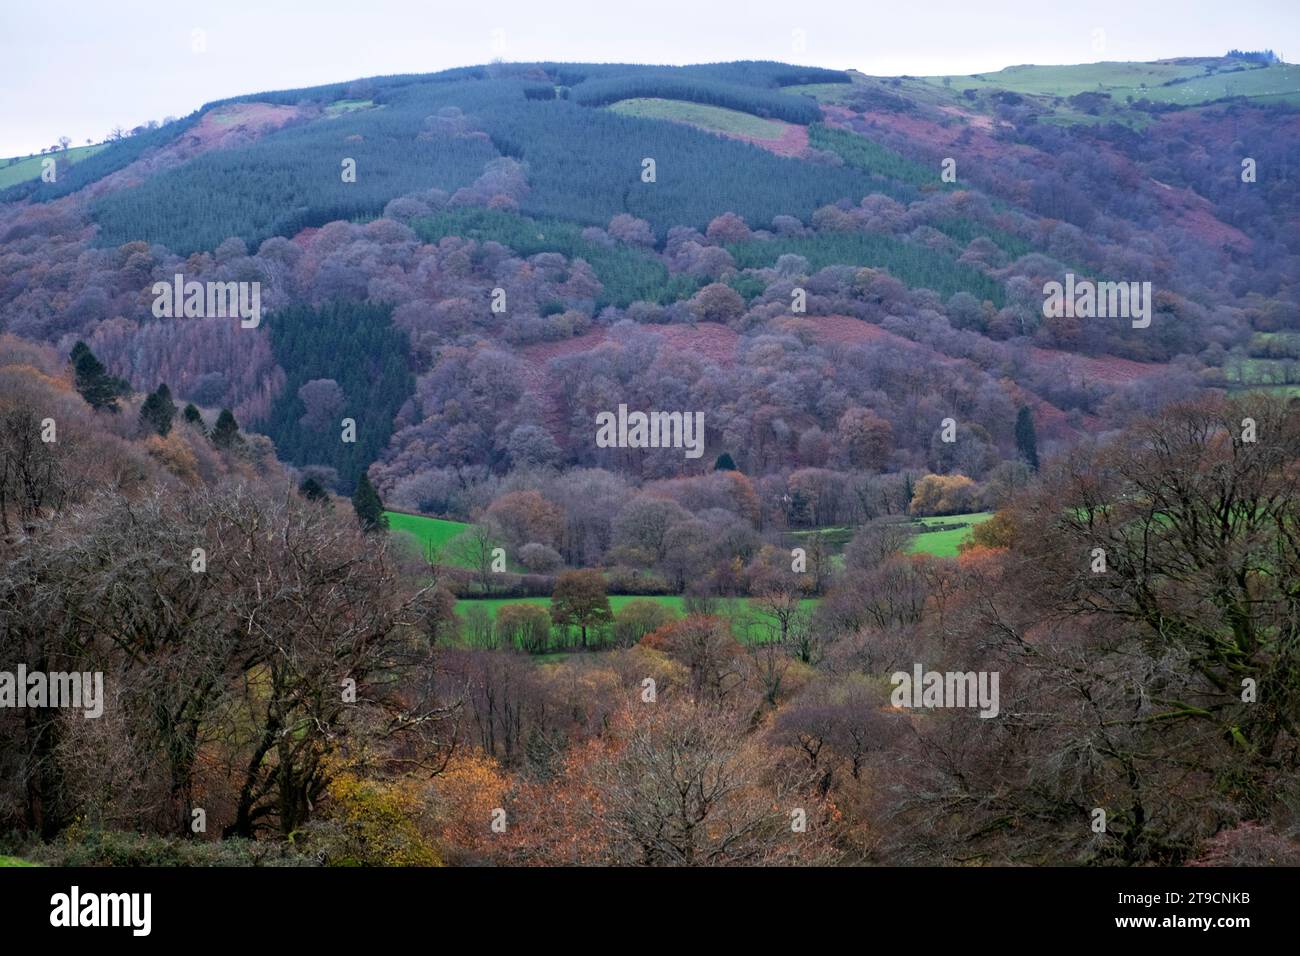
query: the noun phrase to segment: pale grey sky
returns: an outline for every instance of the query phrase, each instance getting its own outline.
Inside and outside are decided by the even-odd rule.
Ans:
[[[427,72],[500,58],[514,60],[686,63],[746,59],[774,59],[881,74],[953,74],[989,71],[1015,64],[1142,60],[1270,47],[1292,62],[1300,58],[1300,2],[1293,0],[1089,0],[1082,2],[999,0],[641,0],[511,0],[481,3],[408,0],[224,0],[214,3],[107,0],[5,1],[0,12],[0,156],[25,155],[68,134],[75,144],[101,139],[116,124],[127,128],[168,115],[183,116],[208,101],[241,94],[394,73]],[[1099,52],[1094,45],[1097,29],[1105,39]]]

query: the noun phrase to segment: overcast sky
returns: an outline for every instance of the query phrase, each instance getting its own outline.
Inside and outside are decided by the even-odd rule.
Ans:
[[[0,156],[30,153],[66,134],[77,144],[102,139],[115,124],[128,128],[169,115],[184,116],[206,102],[236,95],[393,73],[426,72],[500,59],[572,61],[686,63],[746,59],[773,59],[887,75],[966,74],[1022,63],[1055,64],[1221,54],[1229,48],[1272,48],[1292,62],[1300,58],[1300,0],[1097,0],[1037,3],[990,0],[545,0],[452,3],[435,0],[317,0],[296,3],[250,0],[205,3],[146,0],[4,0],[0,13]]]

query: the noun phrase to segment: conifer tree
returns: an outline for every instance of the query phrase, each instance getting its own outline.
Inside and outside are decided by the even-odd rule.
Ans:
[[[361,529],[367,533],[388,529],[388,522],[380,496],[370,481],[366,472],[362,472],[351,500]]]
[[[298,487],[299,494],[305,498],[312,501],[320,501],[327,500],[328,494],[325,489],[318,480],[314,477],[309,476],[302,481]]]
[[[84,342],[78,341],[74,346],[70,354],[70,359],[73,365],[76,389],[91,407],[97,409],[105,408],[112,412],[117,412],[117,398],[130,392],[129,385],[121,379],[109,375],[103,365]]]
[[[147,396],[140,409],[140,418],[145,427],[164,437],[170,432],[177,410],[176,406],[172,399],[167,385],[163,383],[152,393]]]
[[[1039,469],[1036,432],[1031,411],[1028,406],[1021,406],[1018,411],[1015,427],[1015,438],[1017,447],[1021,455],[1035,472]]]
[[[229,409],[223,408],[218,417],[211,434],[212,443],[220,448],[229,449],[242,442],[237,421]]]
[[[187,424],[197,427],[201,432],[206,433],[206,428],[203,421],[202,416],[197,407],[192,403],[187,403],[182,415]]]

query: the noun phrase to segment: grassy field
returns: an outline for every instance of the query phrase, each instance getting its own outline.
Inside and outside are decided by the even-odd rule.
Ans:
[[[1294,379],[1300,372],[1300,363],[1293,359],[1239,358],[1234,357],[1224,364],[1224,373],[1229,387],[1285,386],[1298,384]]]
[[[465,523],[419,515],[388,511],[384,513],[388,516],[390,530],[409,536],[414,539],[421,552],[429,545],[445,552],[447,544],[470,526]],[[443,559],[446,564],[458,565],[453,555],[444,554]]]
[[[761,118],[745,112],[705,104],[658,98],[635,98],[620,101],[609,106],[611,111],[634,117],[674,121],[728,134],[775,140],[783,135],[787,124]]]
[[[16,857],[0,855],[0,868],[9,867],[32,867],[37,865]]]
[[[717,614],[731,621],[733,634],[743,644],[763,643],[773,638],[777,621],[754,607],[749,598],[727,598],[719,600]],[[464,599],[457,601],[456,611],[463,619],[471,609],[476,607],[486,609],[494,617],[503,606],[514,604],[530,604],[550,609],[550,599],[545,597]],[[611,609],[616,616],[632,601],[647,600],[663,605],[677,617],[685,616],[683,597],[676,595],[642,596],[627,595],[610,595],[609,600]],[[574,651],[570,648],[561,647],[535,656],[535,660],[542,663],[559,662]],[[811,614],[820,599],[810,598],[801,601],[801,608]],[[468,643],[471,639],[461,638]]]
[[[920,523],[926,527],[945,530],[929,530],[918,533],[913,539],[908,548],[910,553],[922,553],[940,557],[957,557],[959,545],[969,536],[972,527],[992,517],[993,512],[979,512],[952,516],[921,518]]]
[[[533,604],[550,608],[550,597],[522,597],[520,598],[475,598],[458,600],[456,606],[457,613],[463,616],[473,607],[480,607],[489,611],[493,617],[502,606],[510,604]],[[667,607],[680,616],[684,615],[684,598],[679,595],[610,595],[609,600],[611,608],[616,615],[631,602],[639,600],[649,600]],[[749,599],[738,598],[736,599],[721,599],[720,604],[725,616],[734,617],[745,609]],[[816,605],[818,599],[810,598],[801,602],[804,609],[810,609]]]
[[[848,97],[856,91],[857,83],[825,83],[821,84],[805,84],[783,87],[783,91],[789,93],[810,96],[822,103],[841,104],[845,102]]]
[[[998,72],[950,77],[948,86],[953,90],[974,89],[978,91],[1003,90],[1032,95],[1067,97],[1085,92],[1109,93],[1113,101],[1124,103],[1128,97],[1188,105],[1207,102],[1230,96],[1265,97],[1276,99],[1300,99],[1300,67],[1289,64],[1275,64],[1264,67],[1242,64],[1246,68],[1236,71],[1237,62],[1225,65],[1216,59],[1208,58],[1204,60],[1152,62],[1113,62],[1052,66],[1012,66]],[[945,77],[924,77],[928,84],[943,85]],[[1214,69],[1207,73],[1207,64]]]
[[[0,190],[25,181],[37,178],[41,175],[42,169],[41,161],[52,156],[73,164],[106,148],[106,144],[73,147],[64,152],[42,156],[38,155],[19,159],[10,166],[8,160],[0,161]]]
[[[340,99],[326,107],[324,111],[326,116],[333,117],[360,110],[374,107],[374,100],[346,99]]]

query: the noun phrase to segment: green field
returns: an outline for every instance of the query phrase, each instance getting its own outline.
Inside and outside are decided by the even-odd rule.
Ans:
[[[845,102],[849,96],[856,91],[857,83],[831,83],[794,85],[782,88],[784,92],[809,96],[822,103],[841,104]]]
[[[727,108],[684,101],[659,98],[636,98],[619,101],[607,107],[611,111],[638,118],[657,119],[683,123],[722,133],[771,140],[779,139],[783,134],[787,124],[758,117],[751,114]]]
[[[1300,362],[1292,359],[1242,358],[1233,357],[1226,362],[1223,370],[1228,387],[1233,388],[1268,386],[1283,386],[1300,384],[1297,380],[1300,375]]]
[[[0,868],[7,867],[32,867],[36,865],[21,859],[17,857],[0,855]]]
[[[480,607],[489,611],[493,617],[502,606],[510,604],[534,604],[550,608],[550,597],[517,597],[513,598],[474,598],[458,600],[456,606],[457,613],[463,616],[473,607]],[[616,614],[632,601],[647,600],[664,605],[679,615],[684,615],[684,598],[680,595],[610,595],[609,600],[612,611]],[[749,599],[739,598],[719,599],[724,616],[734,617],[746,608]],[[811,609],[818,603],[816,598],[807,598],[800,603],[803,608]]]
[[[93,145],[68,148],[66,152],[62,151],[44,156],[39,155],[18,159],[9,166],[9,160],[0,161],[0,190],[22,182],[38,178],[42,173],[42,159],[53,157],[73,164],[106,148],[106,144]]]
[[[375,107],[373,100],[367,99],[341,99],[325,107],[324,114],[330,118],[359,110]]]
[[[1226,63],[1215,58],[1146,63],[1136,62],[1113,62],[1052,66],[1013,66],[997,72],[949,77],[949,88],[956,91],[971,89],[978,91],[1003,90],[1032,95],[1066,97],[1086,92],[1106,93],[1120,105],[1129,98],[1191,105],[1233,96],[1300,100],[1300,67],[1289,64],[1274,64],[1262,67],[1231,61]],[[923,78],[930,85],[943,85],[945,77],[934,76]]]
[[[718,615],[730,619],[734,636],[741,642],[747,644],[762,643],[772,638],[776,624],[775,619],[754,608],[749,598],[725,598],[718,601]],[[516,598],[463,599],[456,602],[456,612],[464,620],[471,608],[483,608],[491,614],[493,619],[503,606],[514,604],[531,604],[549,609],[551,600],[545,596]],[[678,595],[639,596],[635,595],[610,595],[609,602],[612,610],[616,616],[632,601],[649,600],[664,606],[680,617],[685,616],[684,599]],[[570,648],[563,648],[536,655],[536,660],[543,662],[556,662],[574,651]],[[809,598],[800,602],[802,610],[811,613],[820,599]]]
[[[946,530],[932,530],[919,532],[912,540],[908,548],[909,553],[923,553],[938,557],[957,557],[959,545],[966,540],[972,527],[992,517],[992,511],[949,516],[921,518],[919,522],[927,528],[946,528]]]
[[[465,523],[419,515],[387,511],[390,530],[407,535],[415,539],[422,554],[429,545],[444,552],[448,544],[470,526]],[[442,557],[445,563],[460,566],[453,555],[444,553]]]

